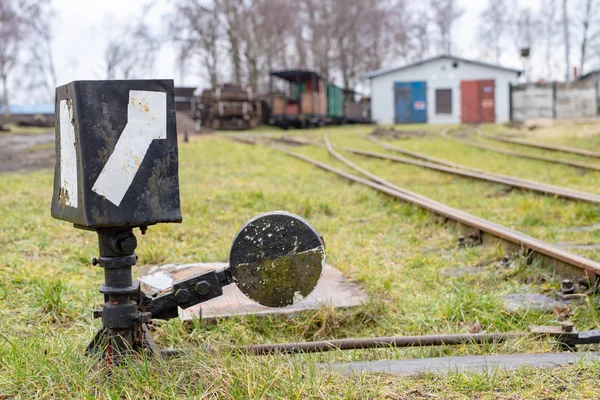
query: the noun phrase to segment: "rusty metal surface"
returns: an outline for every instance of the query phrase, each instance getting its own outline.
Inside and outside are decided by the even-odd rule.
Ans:
[[[291,314],[300,311],[320,308],[324,306],[341,307],[352,307],[360,305],[366,301],[367,297],[359,285],[346,279],[340,271],[325,263],[321,279],[314,290],[305,300],[285,308],[269,308],[256,303],[246,297],[236,285],[229,285],[223,288],[223,295],[219,297],[181,311],[179,316],[184,320],[190,320],[201,315],[203,319],[209,319],[245,315]],[[159,266],[151,266],[141,267],[140,278],[144,291],[157,293],[170,287],[173,283],[213,269],[221,270],[227,267],[228,263],[217,263],[170,264]]]
[[[513,339],[524,338],[528,333],[514,332],[506,333],[487,333],[465,334],[447,334],[416,336],[403,336],[360,338],[352,338],[310,342],[283,343],[254,345],[240,347],[238,351],[255,355],[307,353],[334,351],[339,350],[354,350],[380,348],[390,348],[457,345],[492,343],[498,343]]]

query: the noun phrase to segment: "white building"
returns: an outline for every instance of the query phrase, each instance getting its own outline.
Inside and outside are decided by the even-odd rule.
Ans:
[[[371,86],[371,108],[373,121],[382,124],[426,122],[455,124],[459,123],[506,122],[510,120],[510,84],[516,84],[522,71],[490,64],[447,55],[443,55],[400,67],[374,71],[366,74]]]

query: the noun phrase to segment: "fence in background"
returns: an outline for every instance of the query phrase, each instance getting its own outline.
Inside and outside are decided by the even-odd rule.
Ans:
[[[560,83],[530,84],[514,85],[510,87],[511,110],[511,120],[518,121],[523,121],[531,119],[578,119],[595,118],[598,114],[598,104],[599,95],[597,82],[591,80]]]

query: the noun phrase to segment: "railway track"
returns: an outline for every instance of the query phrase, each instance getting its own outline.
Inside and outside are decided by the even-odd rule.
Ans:
[[[385,154],[367,151],[351,148],[344,148],[343,150],[354,154],[417,166],[468,178],[476,179],[487,182],[500,184],[525,190],[577,201],[582,201],[594,204],[600,204],[600,195],[579,191],[522,179],[499,174],[488,173],[469,168],[467,169],[461,169],[427,162],[417,161],[402,157],[398,157]]]
[[[600,171],[600,166],[574,161],[555,158],[518,152],[484,144],[469,140],[455,137],[450,135],[447,130],[441,133],[441,135],[444,139],[457,141],[468,146],[494,152],[516,157],[524,158],[556,164],[561,164],[577,168],[594,171]]]
[[[274,147],[285,154],[313,165],[351,181],[371,188],[387,195],[425,209],[446,219],[470,228],[475,233],[481,234],[483,240],[486,235],[491,238],[499,239],[511,245],[516,249],[526,249],[528,254],[538,256],[547,261],[547,265],[553,265],[561,270],[562,275],[569,276],[580,276],[585,275],[593,277],[600,274],[600,263],[564,250],[520,232],[502,226],[436,201],[393,184],[374,174],[358,166],[340,155],[333,147],[325,135],[325,144],[330,154],[343,163],[368,178],[368,180],[341,170],[324,163],[280,147]]]
[[[524,234],[472,215],[395,185],[349,161],[337,152],[327,137],[324,136],[325,147],[333,157],[363,175],[368,179],[343,171],[327,164],[288,150],[278,145],[272,147],[290,156],[313,165],[352,182],[358,183],[400,200],[419,206],[434,213],[488,235],[500,239],[555,262],[564,264],[592,279],[600,273],[600,263],[576,255]],[[509,340],[519,340],[529,337],[554,338],[563,349],[575,350],[575,345],[600,342],[600,330],[577,332],[571,322],[566,321],[559,327],[531,327],[529,332],[509,332],[466,334],[451,334],[420,336],[380,337],[337,339],[313,342],[260,344],[236,347],[232,351],[256,355],[311,353],[315,352],[400,347],[461,345],[489,343],[497,343]],[[471,358],[465,357],[464,363],[472,362]],[[456,362],[462,362],[463,358],[458,357]],[[548,353],[552,356],[560,353]]]
[[[480,128],[475,131],[477,135],[486,139],[508,143],[521,145],[546,150],[567,153],[596,158],[600,158],[600,153],[595,152],[583,149],[569,147],[542,143],[526,140],[498,135],[492,135],[484,134]]]
[[[344,150],[354,154],[397,162],[426,168],[460,176],[503,185],[520,189],[571,200],[587,202],[593,204],[600,204],[600,195],[570,189],[527,180],[504,175],[491,173],[466,166],[461,164],[455,163],[414,152],[407,151],[397,147],[388,145],[368,136],[358,135],[364,138],[372,141],[388,149],[420,159],[431,161],[432,162],[420,162],[406,158],[396,157],[390,155],[351,148],[344,148]],[[322,146],[322,144],[311,141],[301,140],[293,138],[268,138],[272,141],[292,145],[303,145]],[[239,138],[232,136],[232,140],[244,143],[255,144],[259,142],[259,138]]]

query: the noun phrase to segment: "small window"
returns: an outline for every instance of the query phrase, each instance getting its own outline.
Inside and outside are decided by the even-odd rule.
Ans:
[[[436,89],[435,95],[436,103],[436,114],[452,114],[452,89]]]

